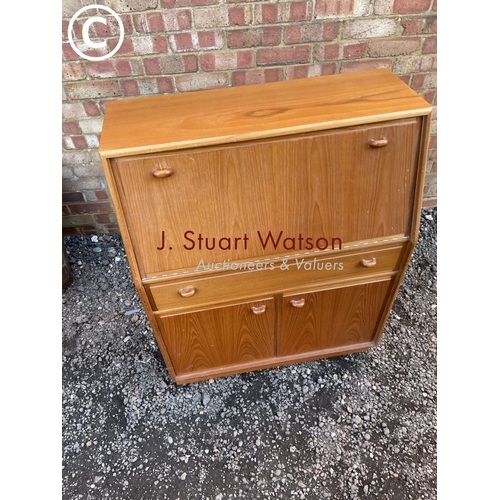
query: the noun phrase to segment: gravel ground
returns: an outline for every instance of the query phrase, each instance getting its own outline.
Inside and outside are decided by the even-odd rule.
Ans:
[[[74,281],[63,294],[62,499],[146,499],[208,499],[212,500],[277,498],[284,499],[435,499],[437,495],[436,434],[436,244],[437,208],[422,210],[420,239],[379,345],[366,352],[190,384],[178,387],[169,378],[133,283],[119,234],[65,237]]]

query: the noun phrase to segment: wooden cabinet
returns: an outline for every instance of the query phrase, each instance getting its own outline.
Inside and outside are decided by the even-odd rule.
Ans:
[[[431,107],[387,69],[251,86],[108,102],[99,150],[135,283],[173,381],[181,383],[365,349],[377,344],[417,239],[430,121]]]

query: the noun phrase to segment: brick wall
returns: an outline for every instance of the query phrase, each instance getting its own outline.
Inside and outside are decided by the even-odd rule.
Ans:
[[[114,231],[118,230],[97,150],[106,104],[113,99],[252,84],[385,67],[390,69],[435,107],[434,111],[424,196],[424,205],[436,204],[436,18],[437,0],[303,0],[287,1],[225,0],[63,0],[63,58],[62,69],[63,91],[63,226],[65,234]],[[114,56],[102,61],[89,61],[78,55],[69,44],[67,32],[71,17],[83,6],[97,3],[108,6],[120,15],[125,33],[123,44]],[[85,18],[79,16],[73,27],[75,43],[85,54],[97,56],[106,54],[117,45],[119,32],[117,22],[110,17],[107,24],[93,23],[89,31],[90,40],[106,40],[106,48],[87,49],[82,38]],[[96,16],[93,8],[84,15]]]

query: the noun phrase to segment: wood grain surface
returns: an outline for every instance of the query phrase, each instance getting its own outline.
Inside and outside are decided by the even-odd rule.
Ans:
[[[115,159],[113,169],[122,199],[126,199],[125,216],[143,277],[194,267],[201,262],[247,259],[306,251],[304,242],[299,250],[299,237],[310,238],[315,248],[319,238],[324,238],[331,249],[337,238],[344,244],[409,232],[409,217],[413,192],[420,122],[417,118],[366,127],[359,127],[278,140],[259,141],[237,146],[202,149],[181,153]],[[388,146],[372,149],[368,144],[370,138],[387,137]],[[164,178],[157,178],[151,173],[171,168],[174,174]],[[290,253],[290,239],[285,247],[285,238],[296,238],[295,251]],[[275,243],[281,234],[277,246],[269,237],[270,233]]]
[[[303,290],[309,287],[324,287],[333,282],[343,287],[351,281],[371,280],[378,275],[391,273],[399,268],[401,255],[405,244],[393,244],[380,248],[352,249],[337,256],[307,256],[286,259],[287,268],[281,269],[279,260],[273,269],[251,270],[236,272],[217,273],[205,278],[197,275],[177,281],[154,284],[146,287],[153,308],[160,311],[168,310],[174,312],[188,311],[248,298],[260,297],[270,294],[289,293],[294,290]],[[183,297],[179,291],[194,287],[197,291],[188,297]],[[361,261],[376,258],[377,263],[374,267],[366,268]]]
[[[172,316],[161,316],[160,321],[161,329],[173,364],[177,374],[182,374],[253,362],[273,358],[275,354],[275,337],[274,333],[275,315],[274,299],[236,305],[230,307],[218,308],[195,313]],[[251,308],[259,308],[263,305],[267,306],[263,314],[256,314]]]
[[[367,343],[374,340],[378,324],[390,291],[391,281],[387,280],[379,282],[346,287],[313,293],[288,295],[283,297],[282,314],[282,330],[279,334],[278,341],[278,357]],[[293,306],[290,301],[305,299],[304,306],[299,308]]]
[[[365,350],[378,342],[417,240],[431,118],[431,106],[387,69],[250,86],[108,102],[99,150],[133,278],[173,381],[179,384],[208,378]],[[274,262],[276,267],[291,256],[288,270],[214,268],[217,263]],[[317,266],[306,269],[306,263],[332,264],[330,270]],[[299,269],[296,259],[305,266]]]
[[[363,123],[373,123],[395,119],[429,114],[432,108],[427,102],[386,68],[363,72],[335,75],[197,92],[111,101],[107,103],[105,119],[99,149],[103,156],[112,157],[235,142],[343,127]]]

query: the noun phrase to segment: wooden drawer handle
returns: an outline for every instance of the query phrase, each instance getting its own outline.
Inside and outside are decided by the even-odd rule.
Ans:
[[[368,143],[371,148],[379,148],[384,147],[388,145],[388,139],[384,137],[383,137],[379,139],[370,139]]]
[[[183,288],[178,290],[178,292],[182,297],[187,298],[193,296],[196,292],[196,288],[192,286],[188,286],[190,287]]]
[[[266,305],[261,305],[259,306],[251,306],[251,310],[255,315],[259,315],[264,313],[266,311],[267,307]]]
[[[374,257],[370,258],[372,259],[362,259],[361,262],[360,262],[363,267],[369,268],[374,267],[377,263],[377,259]]]
[[[168,167],[164,169],[153,170],[151,173],[154,177],[158,178],[162,178],[171,176],[174,172],[173,168]]]
[[[304,306],[305,304],[305,298],[300,298],[302,299],[294,299],[290,300],[290,304],[294,307],[296,308],[300,308]]]

